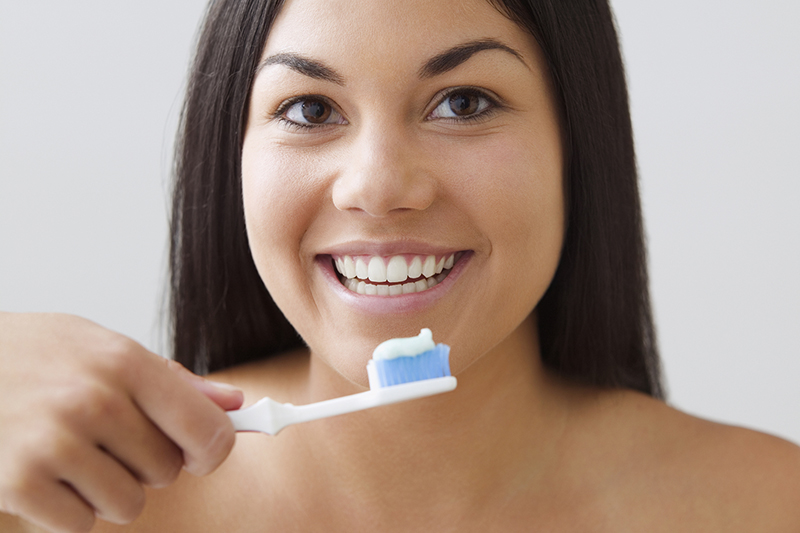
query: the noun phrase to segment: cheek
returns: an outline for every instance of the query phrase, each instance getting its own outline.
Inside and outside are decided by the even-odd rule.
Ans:
[[[453,201],[462,206],[485,232],[490,245],[490,260],[486,262],[491,276],[504,284],[505,290],[495,291],[487,284],[482,298],[490,299],[503,294],[519,299],[518,304],[528,311],[537,304],[552,279],[559,261],[564,235],[564,199],[562,185],[562,164],[560,146],[553,136],[517,135],[500,138],[465,151],[447,165],[454,171],[450,174],[451,183],[459,183],[449,188]]]
[[[564,203],[562,179],[562,162],[559,144],[547,136],[517,136],[499,136],[496,141],[479,145],[464,151],[447,163],[448,168],[452,169],[450,181],[458,186],[449,187],[455,201],[464,206],[489,232],[493,244],[514,242],[518,248],[532,247],[541,252],[555,248],[559,251],[564,229]]]
[[[314,185],[319,182],[309,159],[286,153],[280,150],[273,150],[245,140],[242,158],[242,179],[245,220],[248,238],[254,260],[264,282],[271,291],[275,285],[285,285],[297,265],[302,238],[309,221],[317,209],[321,199]]]

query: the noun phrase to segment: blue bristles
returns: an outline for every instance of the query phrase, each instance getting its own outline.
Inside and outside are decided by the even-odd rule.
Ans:
[[[438,344],[433,349],[414,356],[403,356],[391,359],[374,360],[381,387],[441,377],[450,376],[449,359],[450,347],[444,344]]]

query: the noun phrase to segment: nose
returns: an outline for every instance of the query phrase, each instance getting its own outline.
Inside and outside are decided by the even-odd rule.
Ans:
[[[425,158],[415,142],[401,132],[379,131],[375,128],[362,131],[354,141],[353,147],[332,188],[333,202],[336,208],[342,211],[364,212],[375,217],[383,217],[395,212],[410,210],[424,210],[434,202],[436,187],[431,175],[426,169]]]

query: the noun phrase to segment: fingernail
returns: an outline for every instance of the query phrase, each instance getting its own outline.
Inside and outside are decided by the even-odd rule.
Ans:
[[[216,381],[206,380],[206,383],[210,384],[219,389],[226,391],[242,392],[240,388],[227,383],[218,382]]]

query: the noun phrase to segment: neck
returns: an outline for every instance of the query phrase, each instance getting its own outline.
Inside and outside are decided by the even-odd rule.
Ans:
[[[488,499],[513,497],[508,492],[532,489],[543,475],[550,461],[566,417],[557,382],[542,368],[535,319],[532,315],[501,343],[458,375],[459,384],[454,392],[302,425],[293,434],[296,443],[308,452],[299,468],[313,470],[313,475],[295,475],[292,479],[310,479],[312,483],[302,489],[305,493],[316,492],[319,499],[329,501],[340,512],[352,503],[354,513],[380,513],[383,521],[396,518],[385,514],[395,512],[404,517],[407,509],[450,515],[485,506]],[[311,377],[315,365],[312,356]]]

